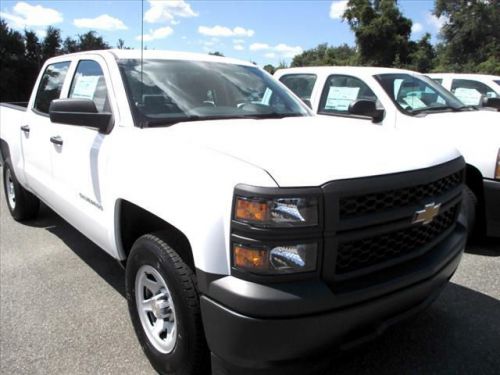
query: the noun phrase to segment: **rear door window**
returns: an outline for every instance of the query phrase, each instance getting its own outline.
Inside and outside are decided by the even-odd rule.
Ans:
[[[39,85],[34,105],[34,109],[44,114],[48,114],[51,101],[59,98],[70,63],[71,62],[61,62],[48,65],[43,74]]]
[[[305,102],[310,101],[312,92],[317,79],[317,76],[313,74],[289,74],[281,77],[280,81],[292,91],[300,98]]]

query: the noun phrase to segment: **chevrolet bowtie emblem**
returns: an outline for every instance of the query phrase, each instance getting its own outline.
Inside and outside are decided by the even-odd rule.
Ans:
[[[430,203],[430,204],[425,205],[423,210],[416,211],[413,219],[412,224],[421,223],[424,225],[426,225],[432,222],[434,218],[438,215],[440,210],[441,204]]]

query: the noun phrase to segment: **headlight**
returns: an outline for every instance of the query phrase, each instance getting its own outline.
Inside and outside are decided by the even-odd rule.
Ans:
[[[316,198],[312,197],[302,198],[304,197],[294,198],[263,198],[245,197],[237,196],[236,199],[233,218],[238,221],[251,224],[255,224],[259,226],[285,227],[296,226],[318,226],[318,202]]]
[[[317,260],[317,244],[313,243],[305,244],[283,245],[253,245],[233,244],[233,267],[241,270],[264,275],[277,274],[285,274],[307,272],[315,271]]]
[[[497,157],[495,172],[495,179],[499,179],[500,181],[500,149],[499,149]]]

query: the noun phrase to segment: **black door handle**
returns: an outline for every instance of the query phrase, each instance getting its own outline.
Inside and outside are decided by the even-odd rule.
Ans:
[[[63,145],[63,141],[61,137],[59,136],[52,136],[51,138],[50,136],[50,141],[55,144],[61,146]]]
[[[24,132],[27,133],[31,132],[30,131],[30,126],[28,125],[24,125],[19,128]]]

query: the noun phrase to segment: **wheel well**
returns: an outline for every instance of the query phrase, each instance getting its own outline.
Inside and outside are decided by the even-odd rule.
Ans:
[[[478,169],[471,165],[467,164],[466,169],[466,184],[474,194],[476,197],[478,202],[477,207],[476,220],[479,220],[481,222],[485,219],[484,202],[483,177],[481,173]]]
[[[128,201],[122,200],[119,207],[118,233],[124,255],[128,258],[130,252],[135,241],[144,234],[153,233],[160,233],[161,238],[178,253],[186,264],[190,266],[194,272],[195,268],[194,261],[190,244],[186,236],[179,230],[164,220],[144,209]]]
[[[5,160],[9,158],[10,154],[9,146],[8,145],[6,141],[2,139],[0,139],[0,159],[1,163],[5,163]]]

